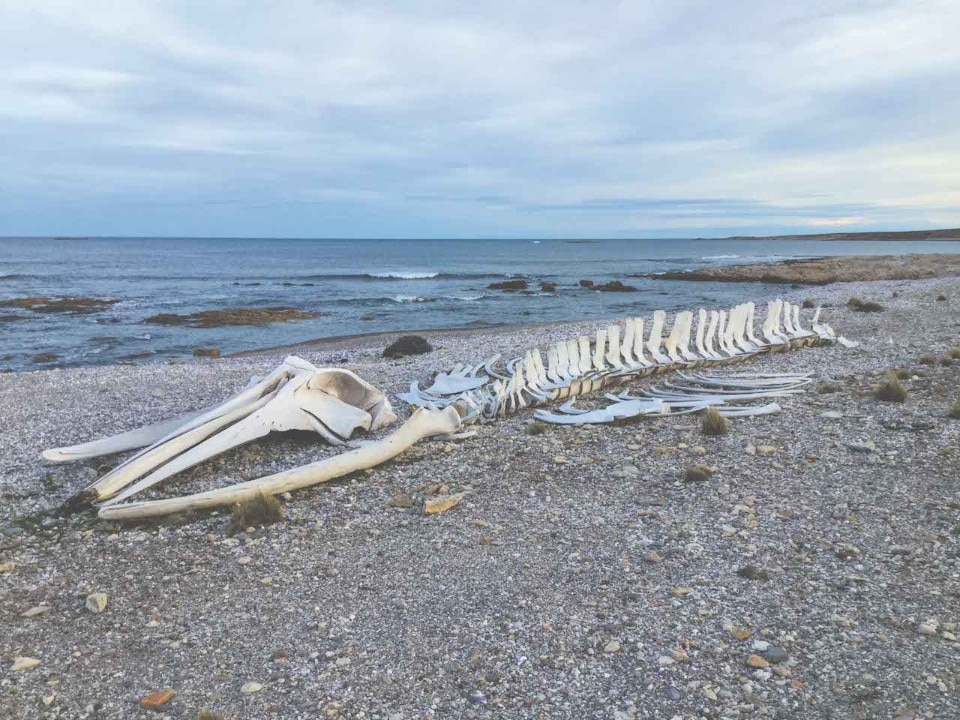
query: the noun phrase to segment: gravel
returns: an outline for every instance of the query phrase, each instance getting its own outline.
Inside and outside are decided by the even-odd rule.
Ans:
[[[529,413],[484,426],[467,441],[421,443],[391,463],[319,488],[294,493],[284,504],[284,522],[229,536],[229,513],[213,513],[138,526],[116,526],[86,514],[59,518],[55,508],[117,461],[111,458],[68,466],[44,465],[40,450],[119,432],[215,401],[276,365],[281,356],[267,350],[259,356],[153,365],[50,370],[0,375],[0,714],[14,718],[194,718],[205,707],[229,718],[667,718],[797,718],[960,717],[957,626],[960,621],[960,422],[947,416],[959,393],[960,363],[919,365],[922,354],[943,355],[960,343],[960,284],[955,279],[847,284],[785,292],[794,302],[809,296],[830,304],[826,319],[861,348],[823,347],[765,356],[751,364],[759,371],[809,371],[842,389],[788,399],[780,415],[733,420],[727,436],[704,437],[695,418],[680,417],[613,427],[553,427],[528,435]],[[583,324],[430,335],[433,352],[392,362],[379,357],[387,343],[376,337],[339,350],[298,349],[311,363],[349,367],[390,393],[453,364],[512,352],[595,327]],[[306,435],[262,441],[213,460],[158,489],[157,494],[193,491],[300,465],[337,452]],[[871,393],[889,368],[911,368],[904,404],[878,402]],[[885,313],[855,314],[843,304],[852,295],[884,303]],[[461,494],[460,502],[441,514],[425,514],[422,505],[432,497]],[[699,462],[717,470],[704,482],[684,482],[684,469]],[[153,710],[139,704],[146,696],[171,698]],[[100,613],[87,608],[92,595],[107,599]]]

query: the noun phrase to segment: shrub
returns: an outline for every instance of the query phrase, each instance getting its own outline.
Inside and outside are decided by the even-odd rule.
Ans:
[[[539,420],[535,420],[526,426],[526,430],[527,434],[533,436],[544,434],[548,428],[548,424]]]
[[[847,302],[848,306],[855,309],[860,307],[865,303],[861,298],[857,296],[852,296]]]
[[[909,369],[905,368],[900,368],[895,371],[896,378],[901,379],[909,379],[912,375]]]
[[[960,399],[950,408],[949,416],[954,419],[960,419]]]
[[[952,365],[954,359],[949,355],[947,355],[942,357],[939,361],[941,365],[946,366]]]
[[[726,434],[729,429],[729,422],[713,407],[709,407],[702,413],[702,432],[706,435],[717,436]]]
[[[236,504],[233,511],[230,528],[232,532],[241,532],[247,528],[273,524],[283,519],[283,509],[278,499],[273,495],[267,495],[261,492],[254,497]]]
[[[874,397],[879,400],[884,401],[901,403],[905,401],[908,394],[907,390],[903,387],[895,375],[891,372],[885,382],[881,383],[874,391]]]
[[[881,312],[885,310],[884,306],[877,302],[873,301],[860,301],[860,303],[855,305],[851,305],[854,311],[861,312]]]
[[[691,482],[707,482],[713,474],[710,467],[699,462],[698,464],[687,467],[684,472],[684,480]]]
[[[925,365],[936,365],[938,361],[937,357],[933,355],[924,355],[919,359],[919,363]]]
[[[823,394],[827,394],[834,393],[838,392],[842,390],[842,384],[829,382],[824,381],[819,383],[817,389],[818,393]]]
[[[802,303],[802,308],[807,309],[811,309],[815,307],[815,302],[813,298],[805,298]]]
[[[951,350],[949,354],[951,358],[958,360],[960,360],[960,347],[956,347]]]

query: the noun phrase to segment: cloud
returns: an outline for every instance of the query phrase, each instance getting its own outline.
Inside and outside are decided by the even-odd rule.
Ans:
[[[439,2],[376,4],[297,0],[235,6],[186,2],[0,2],[0,132],[7,142],[0,163],[0,234],[243,234],[317,236],[563,236],[700,235],[832,227],[878,229],[960,224],[960,99],[960,6],[952,2],[808,2],[804,3],[620,2],[598,9],[582,2],[491,3],[458,9]]]

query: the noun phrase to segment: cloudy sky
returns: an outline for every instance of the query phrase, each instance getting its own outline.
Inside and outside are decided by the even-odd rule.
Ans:
[[[960,2],[953,0],[755,2],[750,0],[588,2],[584,0],[451,2],[191,1],[90,0],[66,2],[0,0],[0,235],[28,234],[349,237],[655,237],[960,227]]]

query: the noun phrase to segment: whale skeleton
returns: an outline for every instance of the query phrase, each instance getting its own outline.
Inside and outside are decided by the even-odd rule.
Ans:
[[[836,342],[852,348],[858,344],[838,336],[828,324],[820,321],[821,308],[814,310],[809,330],[802,325],[800,306],[778,298],[768,302],[759,337],[755,332],[756,305],[749,301],[727,310],[682,311],[675,315],[667,333],[667,315],[661,310],[654,311],[645,337],[645,319],[635,316],[597,330],[594,339],[585,335],[555,343],[546,348],[546,363],[539,347],[504,363],[505,373],[496,369],[497,356],[475,366],[460,366],[449,373],[438,375],[432,386],[423,391],[416,380],[397,398],[415,407],[442,407],[461,402],[473,407],[479,420],[488,421],[528,408],[591,394],[633,380],[679,370],[690,370],[737,363],[762,353]],[[800,392],[811,381],[808,376],[750,374],[715,376],[679,373],[684,383],[669,382],[640,398],[607,395],[614,404],[604,410],[583,410],[570,403],[560,407],[560,414],[537,409],[535,417],[546,422],[573,423],[609,422],[626,417],[698,411],[715,404],[722,415],[733,417],[771,413],[780,409],[776,402],[758,406],[732,406],[730,400],[751,401],[784,397]],[[449,383],[450,375],[470,380],[460,387]]]
[[[764,352],[836,342],[852,348],[857,344],[837,336],[815,310],[809,330],[802,326],[799,306],[777,299],[769,302],[759,338],[754,332],[755,304],[745,302],[726,311],[704,310],[692,311],[677,312],[666,334],[666,313],[654,311],[645,340],[644,318],[634,317],[598,330],[594,339],[584,336],[555,343],[546,350],[546,364],[538,347],[505,362],[503,373],[497,369],[498,355],[476,365],[459,365],[435,377],[430,387],[422,390],[416,381],[397,397],[416,408],[408,420],[390,435],[306,466],[204,492],[159,500],[131,501],[132,496],[210,458],[276,431],[297,430],[315,431],[333,445],[345,445],[356,430],[375,431],[397,420],[386,395],[348,370],[318,367],[292,355],[266,377],[253,379],[240,392],[221,403],[156,424],[79,445],[43,451],[50,462],[71,462],[133,449],[140,450],[70,500],[68,506],[98,505],[98,516],[111,520],[137,519],[238,503],[261,494],[276,494],[321,483],[389,460],[424,438],[466,438],[465,427],[533,407],[539,420],[563,424],[606,423],[645,415],[658,416],[698,412],[712,406],[728,418],[779,412],[776,401],[757,406],[730,404],[789,397],[802,391],[813,379],[804,374],[713,374],[691,371],[737,362]],[[677,379],[638,392],[604,393],[609,406],[592,409],[577,408],[575,399],[640,378],[677,371]],[[565,399],[554,414],[538,406]]]

